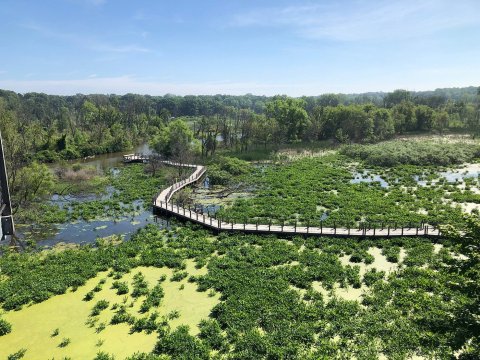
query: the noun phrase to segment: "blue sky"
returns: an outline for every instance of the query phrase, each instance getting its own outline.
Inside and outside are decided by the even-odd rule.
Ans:
[[[55,94],[94,93],[187,94],[259,94],[316,95],[328,92],[343,92],[390,91],[394,89],[424,90],[446,87],[480,85],[480,0],[402,0],[378,1],[356,0],[322,1],[178,0],[174,1],[118,0],[2,0],[0,4],[0,88],[23,92],[34,91]]]

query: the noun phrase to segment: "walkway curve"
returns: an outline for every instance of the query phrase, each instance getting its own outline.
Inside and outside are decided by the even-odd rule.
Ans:
[[[158,195],[153,198],[153,205],[154,213],[163,215],[174,216],[180,219],[190,221],[201,225],[216,232],[224,231],[229,232],[238,232],[260,234],[295,235],[314,236],[359,237],[415,237],[419,236],[432,237],[442,236],[440,230],[430,226],[393,228],[389,226],[380,228],[356,228],[318,227],[290,225],[241,224],[226,222],[213,216],[174,204],[171,200],[172,196],[179,190],[191,184],[199,181],[206,172],[206,167],[201,165],[185,164],[169,161],[161,161],[166,165],[191,168],[194,169],[193,173],[187,178],[175,183],[161,191]]]

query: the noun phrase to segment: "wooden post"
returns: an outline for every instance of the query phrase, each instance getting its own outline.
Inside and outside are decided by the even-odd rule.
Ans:
[[[294,227],[294,233],[296,233],[297,227],[297,220],[295,220]]]
[[[258,232],[258,218],[256,221],[256,229]]]
[[[309,220],[307,220],[307,226],[306,233],[309,234]]]
[[[416,236],[418,236],[419,228],[417,225],[416,230]]]
[[[373,236],[375,236],[376,232],[376,227],[374,222],[373,229]]]
[[[334,235],[336,235],[336,223],[334,220]]]
[[[272,221],[270,217],[268,228],[269,233],[271,229],[271,227]]]
[[[390,236],[390,225],[388,225],[388,236]]]
[[[205,223],[205,214],[203,214],[203,223]]]
[[[281,230],[283,233],[284,225],[284,220],[282,220]]]
[[[404,228],[402,225],[401,233],[402,237],[404,234]]]
[[[323,232],[323,220],[321,220],[320,223],[320,231],[321,229],[320,233],[322,236]]]

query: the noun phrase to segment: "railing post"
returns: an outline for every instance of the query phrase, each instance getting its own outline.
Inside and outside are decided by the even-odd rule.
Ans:
[[[205,223],[205,215],[203,213],[203,223]]]
[[[334,220],[334,235],[336,235],[336,223]]]
[[[420,227],[416,226],[416,236],[418,236],[419,228]]]
[[[297,227],[297,220],[295,220],[294,227],[294,233],[296,233]]]
[[[388,236],[390,236],[390,225],[388,225]]]
[[[271,229],[271,227],[272,221],[270,217],[268,228],[269,233]]]
[[[374,223],[373,228],[373,236],[375,236],[376,232],[376,226]]]
[[[402,237],[404,234],[404,228],[402,225],[401,233]]]
[[[321,229],[320,233],[322,236],[323,232],[323,220],[321,220],[320,223],[320,231]]]

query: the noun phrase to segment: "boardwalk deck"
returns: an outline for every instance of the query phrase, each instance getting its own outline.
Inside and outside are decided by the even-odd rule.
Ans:
[[[126,163],[145,163],[149,161],[149,156],[147,155],[135,153],[133,154],[134,153],[130,154],[123,155],[123,162]]]
[[[193,173],[187,178],[175,183],[161,191],[157,196],[153,198],[153,204],[154,212],[160,214],[164,214],[193,222],[215,231],[238,232],[260,234],[292,235],[315,236],[356,237],[403,237],[422,236],[437,237],[441,235],[440,230],[430,226],[393,228],[389,226],[381,228],[354,228],[354,229],[335,227],[317,227],[307,226],[285,225],[247,224],[230,223],[200,212],[174,204],[171,200],[174,193],[187,186],[200,180],[207,170],[204,166],[191,164],[183,164],[167,161],[163,161],[166,165],[186,167],[194,169]]]

